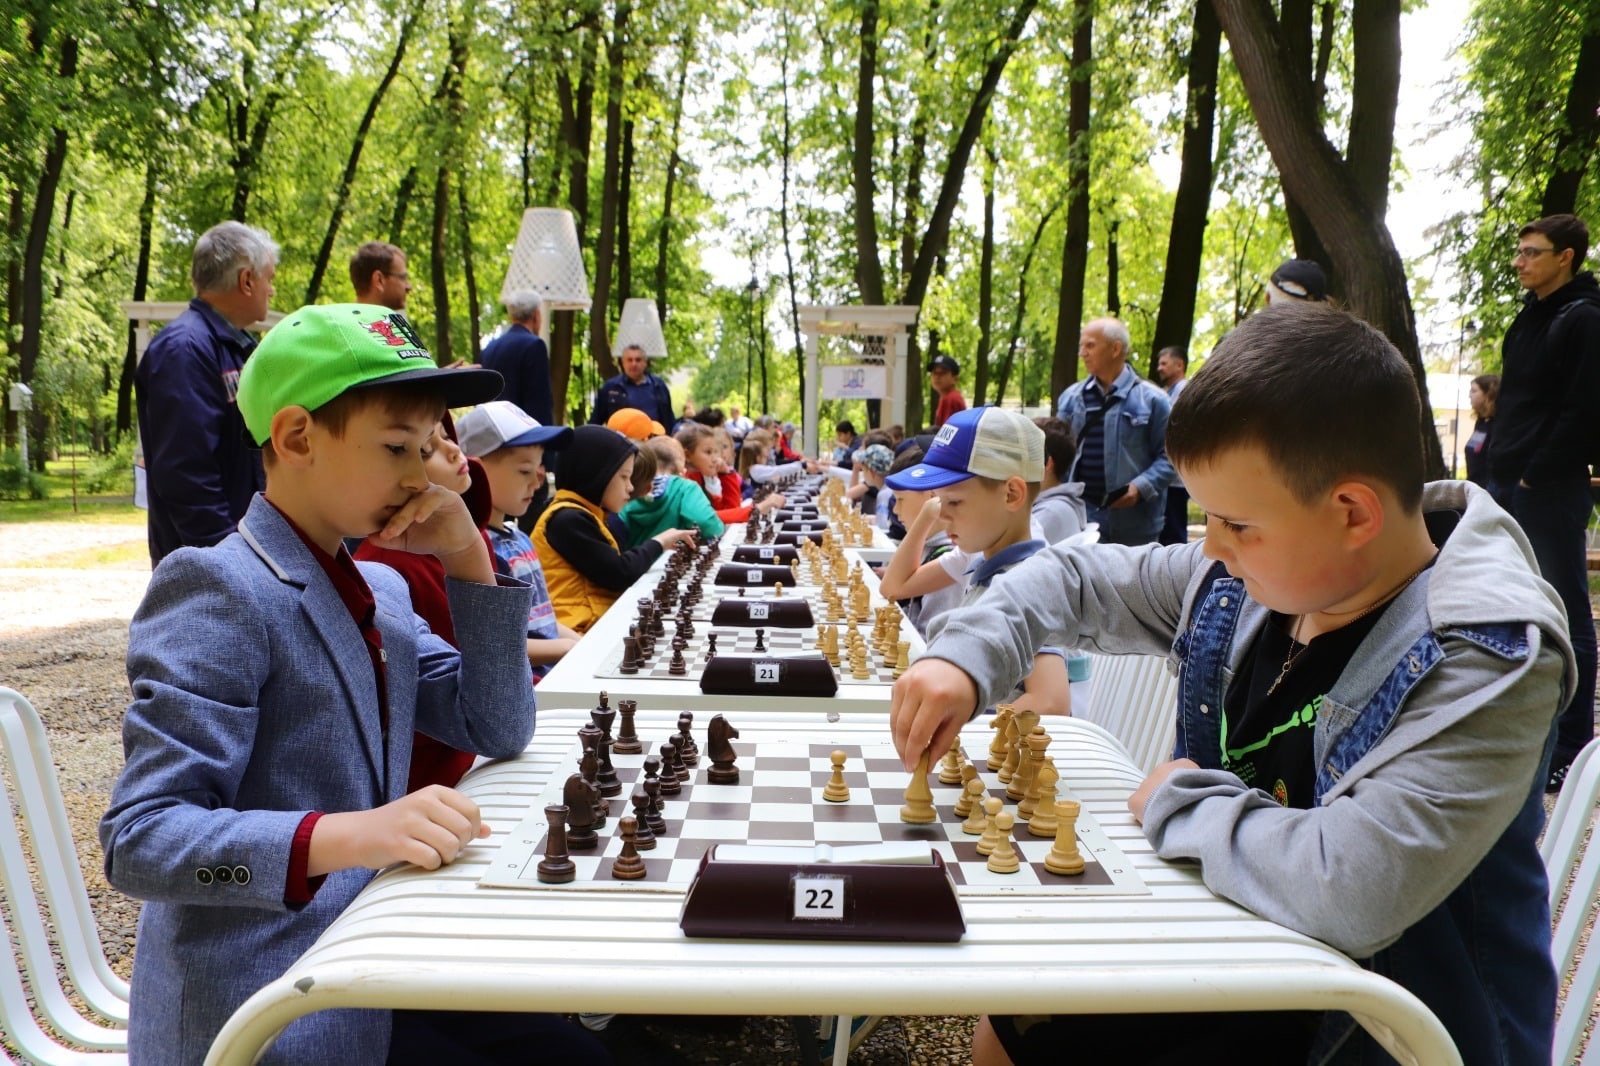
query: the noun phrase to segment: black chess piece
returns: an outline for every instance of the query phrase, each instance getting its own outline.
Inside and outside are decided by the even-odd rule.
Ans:
[[[684,676],[687,672],[687,667],[682,647],[674,647],[668,670],[670,676]]]
[[[547,833],[544,858],[536,866],[536,875],[539,882],[551,884],[564,884],[575,880],[576,866],[570,857],[567,849],[565,820],[567,813],[566,805],[553,804],[545,807],[547,822]]]
[[[584,851],[594,849],[598,843],[598,836],[595,830],[596,807],[601,801],[593,786],[579,774],[571,774],[567,780],[563,790],[564,805],[566,809],[567,847],[570,851]]]
[[[699,760],[699,748],[693,738],[692,732],[693,712],[681,712],[678,719],[679,732],[674,742],[678,744],[685,763],[690,766],[696,766]]]
[[[665,818],[660,797],[661,793],[661,780],[657,778],[649,778],[644,782],[643,787],[650,801],[649,823],[653,833],[659,838],[665,836],[668,828]]]
[[[642,656],[636,629],[631,629],[629,635],[625,636],[623,656],[617,672],[627,675],[637,674],[641,665]]]
[[[738,784],[739,771],[735,765],[737,754],[731,741],[740,735],[723,716],[719,714],[712,718],[708,731],[707,753],[713,764],[707,773],[707,782],[714,784]]]
[[[714,632],[708,634],[707,643],[707,654],[708,658],[717,654],[717,634]]]
[[[765,640],[765,629],[757,627],[756,632],[756,637],[753,650],[758,653],[767,651]]]
[[[637,824],[633,816],[624,816],[619,822],[619,831],[622,841],[622,852],[613,860],[611,875],[614,879],[629,880],[636,880],[644,878],[646,871],[645,865],[637,850]]]
[[[629,699],[618,700],[618,707],[621,718],[618,735],[612,747],[613,754],[639,754],[642,750],[642,744],[636,730],[634,719],[637,709],[637,701]]]
[[[677,795],[682,791],[681,780],[677,773],[674,757],[676,750],[675,746],[669,742],[663,742],[660,747],[661,763],[660,782],[662,795]]]
[[[636,843],[639,850],[653,850],[656,845],[656,836],[650,824],[651,804],[649,796],[641,789],[635,789],[630,801],[634,811],[634,818],[638,825]]]
[[[596,780],[600,795],[608,797],[619,795],[623,789],[611,758],[611,738],[608,729],[602,724],[600,738],[596,749],[597,759]],[[597,711],[592,713],[605,719],[607,725],[616,712],[607,708],[603,713]]]
[[[683,737],[676,734],[668,738],[672,748],[673,769],[677,778],[681,782],[689,781],[692,776],[684,757],[683,748]]]

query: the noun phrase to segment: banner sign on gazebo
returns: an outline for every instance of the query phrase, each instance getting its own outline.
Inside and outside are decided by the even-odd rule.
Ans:
[[[822,365],[821,396],[826,399],[849,400],[880,399],[888,395],[887,369],[884,365],[856,364]]]

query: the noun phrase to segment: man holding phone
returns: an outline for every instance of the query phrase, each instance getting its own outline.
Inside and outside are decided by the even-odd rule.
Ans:
[[[1071,426],[1079,450],[1067,480],[1082,482],[1088,520],[1099,524],[1102,542],[1135,545],[1157,542],[1163,524],[1167,489],[1175,475],[1165,451],[1165,435],[1172,402],[1164,391],[1134,372],[1127,364],[1131,343],[1126,326],[1115,318],[1102,318],[1084,325],[1080,335],[1079,353],[1087,378],[1068,387],[1058,399],[1057,415]]]

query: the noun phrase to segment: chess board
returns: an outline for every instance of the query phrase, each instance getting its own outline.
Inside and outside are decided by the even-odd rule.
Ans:
[[[839,611],[830,611],[827,607],[823,588],[812,585],[803,585],[797,588],[784,587],[782,597],[786,599],[803,599],[810,604],[814,624],[842,624],[848,621],[849,599],[845,585],[838,586]],[[708,581],[701,589],[702,598],[692,610],[691,615],[698,627],[703,623],[708,625],[718,603],[725,599],[741,599],[757,601],[774,599],[772,589],[747,589],[741,598],[739,587],[715,586]],[[872,612],[888,603],[876,591],[872,591],[868,603],[868,620],[857,624],[864,629],[871,628]]]
[[[1020,821],[1013,833],[1022,868],[1013,874],[993,874],[977,851],[978,837],[965,834],[952,810],[960,788],[939,783],[936,769],[929,777],[939,820],[923,826],[900,821],[908,775],[890,745],[830,744],[799,741],[734,741],[741,781],[736,785],[713,785],[705,779],[709,763],[703,751],[680,795],[661,797],[667,828],[652,850],[640,851],[647,871],[644,880],[622,881],[610,877],[611,864],[622,848],[618,828],[621,814],[633,812],[627,801],[641,777],[644,755],[612,755],[623,791],[607,801],[608,814],[595,850],[570,853],[578,873],[569,885],[547,885],[537,880],[536,867],[543,855],[546,830],[545,805],[563,802],[566,777],[575,770],[580,749],[576,746],[519,825],[505,840],[480,882],[484,887],[554,890],[684,893],[707,849],[718,843],[803,846],[928,841],[941,853],[962,896],[1063,894],[1122,895],[1149,893],[1133,866],[1084,809],[1076,826],[1085,872],[1068,877],[1049,873],[1043,863],[1054,841],[1031,836]],[[852,792],[847,803],[831,803],[822,798],[834,749],[847,752],[845,779]],[[995,774],[984,767],[985,751],[974,751],[981,779],[1014,815],[1017,811]],[[641,734],[647,753],[668,738]]]
[[[816,653],[816,629],[764,629],[765,652],[756,652],[756,629],[714,627],[696,615],[694,636],[690,637],[684,650],[685,673],[676,675],[670,672],[674,618],[662,619],[665,635],[657,637],[653,655],[643,660],[637,672],[626,674],[620,669],[625,650],[620,643],[595,672],[596,678],[630,678],[698,682],[710,657],[708,634],[717,634],[717,655],[750,656],[767,655],[775,659]],[[893,662],[883,662],[869,647],[867,678],[856,678],[852,676],[846,655],[841,648],[841,661],[835,672],[840,684],[893,684]],[[870,624],[858,627],[864,639],[870,635]]]

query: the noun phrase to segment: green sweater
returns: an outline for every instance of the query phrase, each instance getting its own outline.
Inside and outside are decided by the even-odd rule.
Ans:
[[[678,476],[669,476],[659,494],[631,501],[619,512],[628,532],[628,547],[635,546],[667,530],[697,528],[704,538],[713,539],[721,536],[725,525],[716,515],[704,490],[693,482]]]

